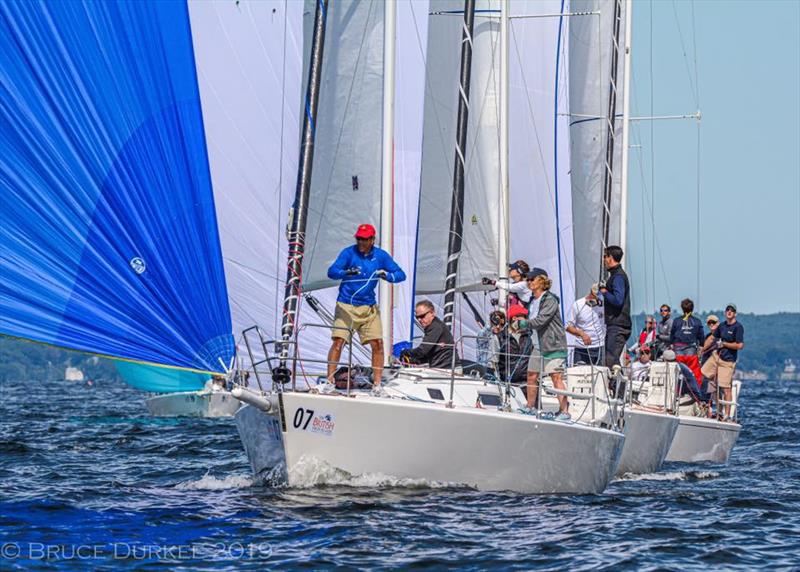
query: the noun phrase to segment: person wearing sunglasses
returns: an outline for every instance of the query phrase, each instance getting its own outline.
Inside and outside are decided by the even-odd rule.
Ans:
[[[671,307],[667,304],[662,304],[660,308],[660,321],[658,321],[656,329],[656,343],[653,348],[653,358],[655,359],[670,345],[670,338],[673,321],[671,314]]]
[[[744,326],[736,320],[737,310],[736,305],[731,303],[726,306],[725,313],[725,322],[720,324],[714,332],[714,336],[716,340],[716,347],[711,356],[702,367],[702,376],[715,382],[718,388],[722,390],[724,400],[730,402],[732,394],[732,382],[739,351],[744,348]],[[718,414],[724,413],[723,420],[730,420],[730,405],[726,405],[718,410]]]
[[[401,360],[410,364],[427,364],[430,368],[451,369],[454,363],[460,365],[459,359],[455,349],[454,340],[450,330],[441,319],[436,316],[434,304],[428,300],[420,300],[415,306],[415,317],[424,330],[424,335],[420,345],[415,348],[401,352]]]
[[[643,329],[640,333],[638,343],[640,348],[646,346],[651,346],[656,340],[656,323],[655,318],[651,315],[647,315],[645,319],[645,325]]]
[[[701,367],[710,358],[714,350],[716,350],[716,342],[715,333],[719,326],[719,319],[716,315],[712,314],[706,318],[706,324],[709,329],[709,332],[706,337],[700,352],[700,359]]]

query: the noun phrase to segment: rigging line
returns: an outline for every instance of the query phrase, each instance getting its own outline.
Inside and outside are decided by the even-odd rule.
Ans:
[[[369,10],[365,19],[360,42],[346,101],[344,107],[341,124],[339,126],[337,139],[329,169],[328,176],[324,179],[327,183],[322,204],[318,210],[309,206],[309,211],[320,215],[325,212],[330,193],[330,189],[333,179],[333,174],[342,140],[344,129],[342,128],[346,121],[362,57],[363,48],[366,42],[366,31],[371,21],[375,4],[374,0],[369,4]],[[304,253],[306,269],[310,269],[313,263],[319,232],[323,225],[317,223],[313,238],[308,237],[304,244],[311,246]],[[346,18],[342,18],[339,22],[344,22]],[[326,61],[331,62],[330,58]]]
[[[279,218],[283,212],[283,170],[284,148],[284,137],[286,97],[286,56],[288,21],[288,0],[284,0],[284,15],[283,48],[282,58],[283,58],[281,87],[282,91],[281,104],[280,146],[278,179],[279,181],[278,204],[277,214]],[[279,221],[276,229],[275,286],[275,293],[274,300],[275,308],[279,308],[279,299],[281,286],[279,277],[281,273],[281,247],[282,241],[286,236]],[[278,331],[279,316],[279,312],[275,312],[274,325],[273,331]]]
[[[655,281],[655,250],[656,250],[654,213],[656,200],[655,193],[655,157],[654,122],[650,122],[650,164],[651,170],[650,191],[652,195],[650,203],[650,224],[652,236],[651,251],[652,262],[651,269],[651,285],[653,290],[652,295],[653,300],[656,300]],[[649,16],[650,34],[650,49],[649,53],[650,63],[650,115],[654,115],[654,59],[653,55],[654,49],[653,19],[655,0],[650,0],[650,12]]]
[[[700,306],[701,276],[701,232],[702,228],[701,205],[701,123],[699,120],[696,125],[697,146],[696,149],[696,190],[697,198],[696,259],[697,263],[696,274],[696,283],[698,306]],[[691,0],[691,11],[693,59],[693,65],[695,80],[697,109],[701,109],[700,98],[700,90],[697,59],[696,23],[695,10],[695,1]]]
[[[672,0],[673,12],[675,20],[683,57],[686,68],[687,76],[689,81],[690,89],[694,98],[697,107],[698,102],[698,91],[696,85],[696,77],[693,78],[682,30],[677,9],[676,1]]]
[[[669,284],[667,277],[666,268],[663,262],[660,243],[657,238],[657,234],[655,226],[651,227],[653,242],[653,248],[658,252],[664,285],[667,293],[667,298],[671,299]],[[647,197],[647,189],[646,180],[644,172],[644,165],[640,152],[637,156],[642,184],[646,191],[641,195],[646,199]],[[651,262],[651,267],[653,278],[655,275],[655,266],[656,260],[655,256]],[[652,202],[648,202],[651,214],[651,221],[653,217]],[[655,294],[653,294],[653,301],[655,301]],[[655,286],[653,284],[653,291],[655,290]]]

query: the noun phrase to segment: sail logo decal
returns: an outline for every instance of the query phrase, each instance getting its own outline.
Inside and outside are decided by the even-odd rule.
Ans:
[[[146,265],[144,261],[141,257],[135,257],[130,260],[129,264],[137,275],[140,275],[146,271]]]
[[[331,436],[335,427],[335,419],[333,415],[329,413],[325,414],[315,414],[314,410],[300,407],[295,412],[293,419],[293,427],[300,430],[327,436]]]

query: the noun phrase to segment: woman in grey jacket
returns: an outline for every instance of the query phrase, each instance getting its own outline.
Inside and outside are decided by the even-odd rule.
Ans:
[[[552,281],[543,269],[535,268],[525,276],[529,287],[533,293],[531,308],[538,306],[538,313],[529,319],[529,327],[537,332],[539,344],[538,353],[535,348],[529,359],[527,374],[527,412],[532,412],[536,409],[539,385],[539,378],[542,372],[549,374],[555,388],[566,390],[563,378],[567,355],[567,345],[564,325],[561,317],[560,302],[558,297],[550,291]],[[570,420],[568,399],[564,396],[558,396],[559,412],[556,419]]]

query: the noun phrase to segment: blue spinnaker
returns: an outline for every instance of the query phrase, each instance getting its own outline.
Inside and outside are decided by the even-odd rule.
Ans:
[[[2,279],[0,283],[0,333],[109,356],[206,371],[222,371],[231,361],[234,345],[211,183],[187,6],[182,2],[5,2],[0,4],[0,79],[2,86],[0,144],[0,242]]]

